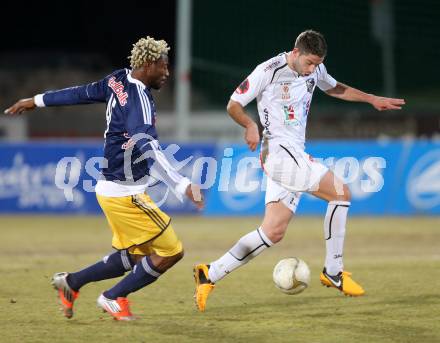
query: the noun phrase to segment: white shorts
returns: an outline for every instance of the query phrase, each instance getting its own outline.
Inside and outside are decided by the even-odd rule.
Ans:
[[[302,193],[300,192],[291,192],[287,190],[269,178],[267,178],[266,192],[265,197],[265,204],[281,201],[284,205],[294,213],[295,213],[301,197]]]
[[[303,151],[292,146],[288,146],[281,144],[274,144],[266,154],[262,156],[262,163],[264,170],[268,177],[288,191],[293,192],[305,192],[316,191],[323,176],[328,172],[328,168],[324,165],[316,161],[308,154]]]

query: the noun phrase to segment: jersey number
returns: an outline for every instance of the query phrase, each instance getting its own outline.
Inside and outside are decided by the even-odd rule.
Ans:
[[[104,138],[106,138],[106,135],[109,129],[109,126],[111,121],[113,108],[116,106],[116,100],[113,94],[112,94],[110,98],[107,106],[106,115],[106,119],[107,125],[106,129],[104,133]]]

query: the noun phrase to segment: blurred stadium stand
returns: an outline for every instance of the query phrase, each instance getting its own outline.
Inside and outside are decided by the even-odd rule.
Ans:
[[[79,0],[74,3],[45,2],[28,4],[19,19],[35,29],[24,32],[16,27],[14,16],[6,16],[2,22],[6,34],[0,47],[0,108],[5,109],[17,100],[43,91],[96,81],[116,69],[127,67],[131,43],[145,35],[166,39],[171,45],[169,82],[155,95],[158,111],[158,129],[162,144],[178,143],[181,148],[175,156],[180,162],[189,157],[213,157],[219,168],[225,156],[225,147],[234,147],[233,163],[251,157],[258,164],[257,152],[251,154],[243,141],[243,130],[228,117],[225,108],[231,93],[256,65],[281,52],[291,50],[297,35],[310,27],[324,33],[330,47],[325,63],[330,73],[338,80],[368,92],[407,99],[407,104],[402,111],[377,112],[370,105],[343,102],[316,91],[308,123],[308,151],[315,156],[341,160],[349,156],[354,157],[361,167],[356,179],[350,185],[356,206],[353,213],[363,215],[438,215],[440,211],[440,93],[438,61],[440,57],[440,1],[430,0],[310,1],[275,0],[270,2],[265,1],[207,2],[192,0],[192,43],[179,45],[175,31],[182,16],[176,15],[177,5],[188,4],[191,0],[172,0],[153,3],[127,0],[124,6],[137,9],[130,12],[130,22],[119,26],[120,14],[98,2]],[[85,191],[83,181],[93,181],[85,167],[90,157],[102,156],[102,136],[106,126],[104,105],[92,105],[40,109],[20,118],[0,117],[0,213],[100,213],[93,192]],[[264,194],[259,187],[251,192],[239,191],[234,180],[227,192],[219,192],[216,184],[207,190],[207,215],[253,215],[263,213]],[[65,156],[76,157],[81,164],[73,174],[79,177],[74,202],[67,202],[61,189],[54,184],[57,163]],[[370,177],[367,160],[378,157],[377,175],[384,177],[384,189],[380,192],[364,192],[361,187]],[[194,209],[167,195],[166,186],[159,184],[153,193],[166,200],[165,209],[171,213],[194,213]],[[177,78],[181,86],[191,80],[191,108],[188,120],[176,113],[185,114],[186,108],[176,103]],[[191,74],[176,75],[179,47],[191,47]],[[304,196],[300,213],[319,214],[325,211],[310,197]],[[255,180],[262,179],[260,168],[241,171],[238,167],[231,172],[231,181],[238,176]],[[203,168],[187,164],[184,175],[201,175]],[[7,2],[5,6],[15,6],[16,12],[23,4]],[[248,109],[256,116],[256,107],[253,103]],[[183,129],[189,121],[189,136]],[[159,15],[151,17],[152,8]],[[15,12],[4,8],[5,13]]]
[[[440,56],[440,27],[437,20],[440,15],[440,2],[424,0],[415,2],[408,0],[391,1],[383,0],[356,2],[345,0],[334,2],[319,0],[313,2],[281,0],[270,2],[244,0],[234,3],[193,1],[191,125],[190,140],[216,139],[241,140],[242,130],[226,116],[225,106],[231,93],[256,65],[280,52],[291,49],[297,34],[308,27],[324,32],[329,45],[329,53],[325,62],[329,71],[336,79],[369,92],[403,97],[408,101],[403,111],[380,113],[365,104],[344,103],[316,92],[308,126],[308,138],[317,138],[438,137],[440,130],[440,70],[436,64]],[[27,53],[19,52],[0,53],[0,78],[1,104],[3,109],[19,98],[29,96],[41,91],[94,81],[114,70],[128,65],[117,65],[105,55],[94,53],[46,52],[33,49]],[[0,118],[0,139],[18,139],[50,137],[101,137],[105,128],[104,111],[101,105],[40,110],[38,115],[31,115],[13,123],[9,119]],[[172,77],[169,84],[156,94],[159,117],[159,130],[163,138],[170,140],[175,137],[174,96],[174,82]],[[384,71],[384,50],[391,51],[392,66]],[[385,74],[392,78],[392,87],[386,86]]]
[[[387,25],[394,23],[394,27],[390,27],[394,53],[395,91],[390,96],[403,97],[408,101],[404,110],[392,113],[378,113],[367,105],[339,102],[316,91],[308,126],[308,137],[313,138],[372,138],[384,135],[392,137],[411,136],[434,136],[440,132],[440,86],[438,82],[440,71],[436,63],[440,57],[440,27],[436,19],[440,14],[440,2],[425,0],[415,2],[408,0],[391,1],[390,13],[381,18],[387,1],[346,1],[331,2],[319,0],[314,2],[302,1],[275,1],[258,6],[252,1],[238,1],[232,10],[227,3],[217,2],[216,4],[199,2],[194,7],[194,31],[193,88],[203,89],[210,108],[224,105],[233,89],[256,65],[280,52],[291,49],[297,34],[306,28],[313,28],[325,33],[329,46],[329,52],[325,62],[328,70],[336,79],[369,92],[386,95],[381,42],[377,38],[386,35]],[[226,17],[229,24],[223,25]]]

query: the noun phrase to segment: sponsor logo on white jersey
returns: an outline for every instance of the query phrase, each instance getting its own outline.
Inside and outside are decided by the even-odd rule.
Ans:
[[[282,100],[290,100],[291,96],[290,94],[290,90],[289,86],[292,84],[289,82],[287,83],[281,83],[281,91],[282,89],[281,96]]]

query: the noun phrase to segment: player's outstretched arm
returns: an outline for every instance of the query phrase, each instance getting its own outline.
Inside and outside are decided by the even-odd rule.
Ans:
[[[103,80],[80,86],[76,86],[58,90],[48,91],[42,94],[38,94],[31,98],[22,99],[4,111],[5,114],[14,115],[20,114],[38,107],[71,105],[88,104],[100,102],[106,102],[106,97],[108,90],[107,83],[107,79],[101,79]]]
[[[404,99],[389,98],[385,97],[377,96],[373,94],[368,94],[357,89],[341,83],[339,81],[335,87],[326,91],[328,95],[344,100],[349,101],[359,102],[363,102],[371,104],[374,108],[380,111],[387,110],[397,110],[402,108],[405,103]]]
[[[242,105],[234,100],[230,100],[227,106],[227,110],[232,119],[240,125],[245,128],[245,139],[246,143],[253,152],[256,149],[260,141],[260,138],[257,125],[252,119],[245,111]]]
[[[36,105],[34,99],[35,98],[26,98],[18,101],[10,107],[5,110],[4,111],[5,114],[10,115],[18,115],[26,111],[34,110],[32,109],[36,108]]]

